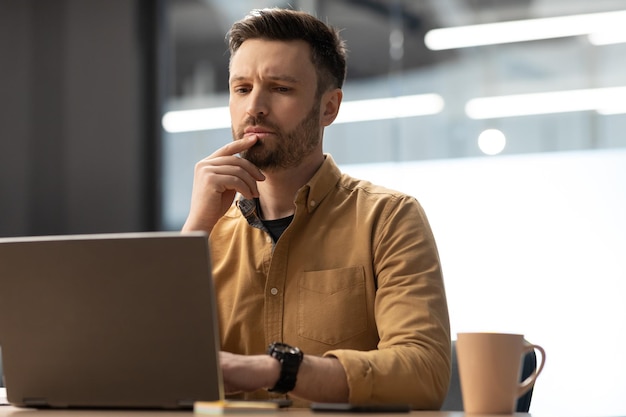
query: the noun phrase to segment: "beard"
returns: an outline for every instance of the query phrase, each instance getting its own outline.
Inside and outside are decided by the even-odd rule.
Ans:
[[[321,140],[321,127],[319,121],[320,104],[318,101],[300,123],[290,132],[284,132],[277,126],[260,117],[249,117],[242,128],[236,131],[232,128],[234,141],[244,138],[244,130],[246,126],[260,126],[270,129],[275,133],[275,137],[266,142],[259,140],[252,147],[241,153],[241,157],[251,162],[261,170],[285,169],[299,165],[305,157],[311,154]]]

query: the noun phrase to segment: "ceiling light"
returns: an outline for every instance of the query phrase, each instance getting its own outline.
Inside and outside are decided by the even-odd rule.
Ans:
[[[607,12],[513,21],[434,29],[429,31],[425,36],[425,45],[432,50],[440,50],[526,41],[593,34],[608,30],[615,32],[621,32],[626,22],[626,11]]]
[[[444,107],[444,100],[439,94],[422,94],[376,99],[343,102],[335,124],[378,120],[429,115],[440,113]],[[215,108],[175,111],[167,112],[162,119],[162,126],[168,133],[176,133],[231,128],[229,107],[215,107]]]
[[[487,129],[480,133],[478,140],[478,146],[482,152],[488,155],[496,155],[502,152],[506,145],[506,138],[503,132],[497,129]]]
[[[401,96],[388,98],[373,99],[343,102],[335,124],[378,120],[429,115],[440,113],[444,107],[444,100],[439,94],[424,94],[418,95]]]
[[[231,128],[229,107],[215,107],[209,108],[191,110],[171,111],[166,113],[162,119],[162,125],[165,130],[170,133],[178,133],[196,131]]]
[[[626,32],[615,30],[608,30],[590,34],[588,37],[591,44],[598,46],[608,45],[622,43],[626,43]]]
[[[465,109],[468,116],[473,119],[485,119],[544,114],[596,110],[608,111],[615,108],[623,108],[626,101],[626,86],[620,87],[574,90],[514,95],[476,98],[467,102]]]

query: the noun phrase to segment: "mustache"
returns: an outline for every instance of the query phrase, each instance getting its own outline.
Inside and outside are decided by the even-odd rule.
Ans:
[[[237,130],[237,135],[239,138],[243,138],[245,129],[252,126],[260,128],[265,128],[273,131],[279,133],[281,132],[280,128],[272,123],[265,120],[265,117],[261,117],[249,116],[244,122],[241,128]]]
[[[244,123],[244,127],[253,126],[275,129],[278,127],[274,125],[274,124],[266,120],[265,116],[259,117],[257,117],[251,116],[246,119]]]

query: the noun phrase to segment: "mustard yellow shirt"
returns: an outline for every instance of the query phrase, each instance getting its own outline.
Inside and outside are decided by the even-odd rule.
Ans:
[[[249,224],[238,206],[233,205],[209,235],[217,298],[222,350],[241,354],[262,354],[272,341],[281,341],[300,348],[306,355],[335,356],[346,370],[350,393],[350,403],[386,402],[409,403],[416,409],[438,409],[445,398],[450,376],[450,332],[446,296],[436,244],[424,212],[415,198],[362,181],[341,173],[330,155],[326,155],[325,161],[313,178],[296,193],[294,219],[275,244],[266,232]],[[259,391],[245,396],[252,399],[271,398],[272,394]]]

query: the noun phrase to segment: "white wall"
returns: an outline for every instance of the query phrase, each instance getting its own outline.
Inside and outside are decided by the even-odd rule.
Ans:
[[[531,407],[532,413],[570,415],[622,415],[626,414],[626,268],[626,150],[611,150],[395,163],[341,166],[346,173],[415,195],[425,208],[437,239],[444,270],[453,335],[461,331],[494,331],[522,333],[532,342],[542,345],[547,351],[546,365],[536,384]]]

